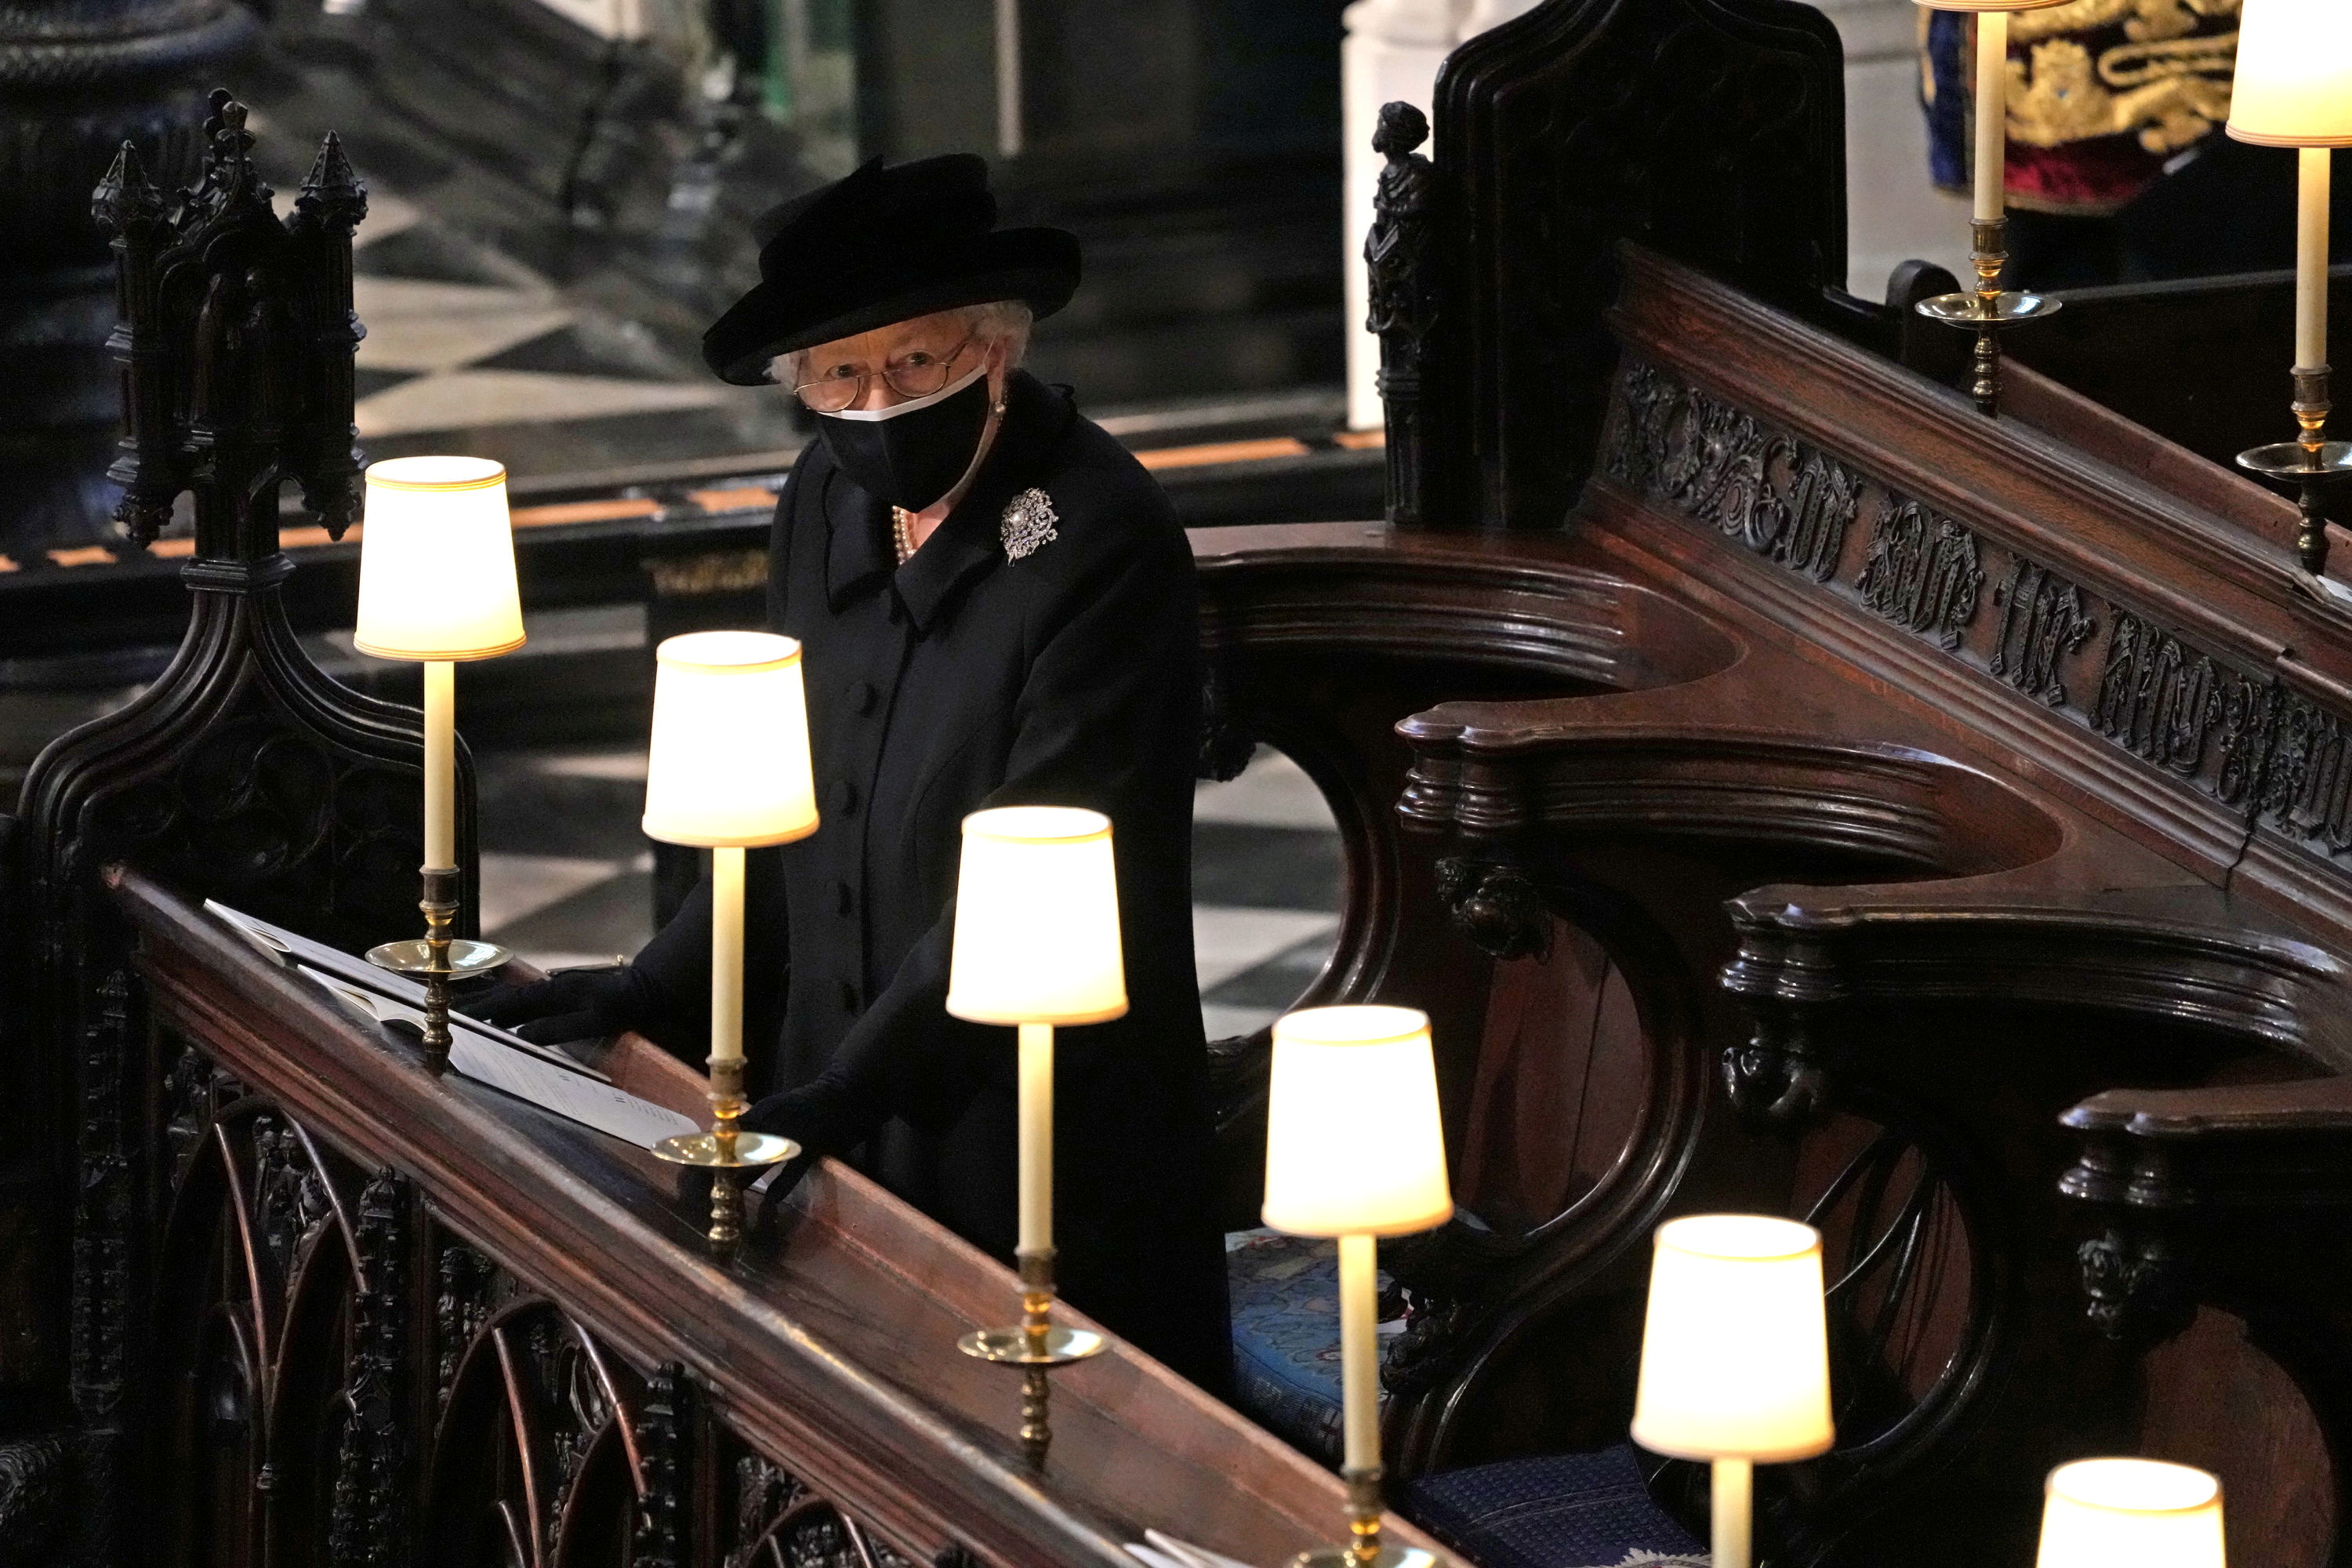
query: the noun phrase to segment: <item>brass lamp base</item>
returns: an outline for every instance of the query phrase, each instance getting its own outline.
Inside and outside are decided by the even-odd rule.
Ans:
[[[794,1141],[770,1134],[736,1132],[732,1154],[721,1149],[719,1136],[715,1131],[665,1139],[651,1151],[658,1157],[670,1163],[710,1169],[740,1169],[781,1163],[797,1156],[802,1150]]]
[[[2293,411],[2303,433],[2298,440],[2266,445],[2241,453],[2236,459],[2241,468],[2273,482],[2295,486],[2303,523],[2296,542],[2301,585],[2322,601],[2338,608],[2352,608],[2352,590],[2324,576],[2328,554],[2324,488],[2352,474],[2352,442],[2325,440],[2325,424],[2331,410],[2330,369],[2325,365],[2298,367],[2293,373],[2295,394]]]
[[[765,1133],[740,1131],[738,1121],[749,1106],[742,1094],[743,1065],[740,1058],[710,1063],[713,1126],[709,1132],[672,1136],[655,1145],[651,1152],[666,1163],[712,1172],[710,1226],[706,1235],[715,1253],[723,1258],[730,1256],[741,1241],[744,1211],[742,1171],[778,1165],[799,1156],[803,1148],[793,1140]]]
[[[512,951],[495,943],[469,939],[453,939],[448,945],[448,973],[454,979],[464,979],[493,971],[512,961]],[[402,974],[423,974],[430,972],[430,944],[422,938],[382,943],[366,951],[366,961],[376,967]]]
[[[1029,1334],[1021,1327],[969,1331],[958,1340],[958,1348],[967,1355],[995,1363],[1020,1366],[1055,1367],[1088,1358],[1105,1348],[1104,1337],[1089,1331],[1057,1328],[1049,1328],[1041,1346],[1033,1346]]]
[[[420,868],[421,894],[419,908],[425,917],[427,931],[425,938],[382,944],[369,950],[366,960],[380,968],[420,978],[425,990],[421,1047],[428,1070],[437,1073],[447,1068],[452,1041],[448,1022],[450,982],[463,973],[479,973],[508,962],[511,954],[495,945],[452,938],[451,928],[457,913],[460,874],[457,868],[427,867]],[[460,946],[468,950],[474,963],[463,972],[455,967],[453,953]],[[497,955],[494,963],[472,950],[480,948]]]
[[[1347,1488],[1350,1545],[1314,1549],[1293,1556],[1286,1568],[1434,1568],[1440,1559],[1423,1549],[1387,1546],[1381,1541],[1382,1497],[1382,1468],[1377,1466],[1361,1468],[1343,1468],[1341,1475]]]
[[[1033,1470],[1043,1470],[1051,1444],[1049,1375],[1054,1369],[1092,1357],[1106,1349],[1105,1337],[1093,1331],[1053,1327],[1049,1319],[1055,1286],[1055,1250],[1049,1248],[1017,1252],[1024,1319],[1020,1326],[971,1331],[958,1338],[958,1349],[975,1359],[1020,1370],[1024,1377],[1020,1433],[1025,1460]]]
[[[1977,289],[1937,296],[1916,303],[1916,311],[1931,321],[1978,333],[1972,365],[1971,395],[1979,413],[1997,417],[2000,388],[2000,330],[2049,319],[2063,308],[2063,302],[2037,293],[2000,290],[1998,280],[2007,260],[2005,218],[1973,222],[1971,264],[1978,276]]]

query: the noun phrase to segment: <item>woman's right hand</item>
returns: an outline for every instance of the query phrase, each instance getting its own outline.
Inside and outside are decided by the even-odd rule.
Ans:
[[[646,977],[628,964],[558,971],[541,980],[500,985],[468,1011],[484,1022],[501,1027],[535,1044],[552,1046],[587,1039],[606,1038],[641,1026],[651,1015]]]

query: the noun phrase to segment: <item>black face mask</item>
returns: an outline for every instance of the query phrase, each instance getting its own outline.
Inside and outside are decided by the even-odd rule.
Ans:
[[[919,511],[944,497],[963,477],[973,459],[990,413],[989,379],[982,374],[959,391],[880,411],[884,418],[820,416],[819,430],[839,468],[863,489],[886,504]]]

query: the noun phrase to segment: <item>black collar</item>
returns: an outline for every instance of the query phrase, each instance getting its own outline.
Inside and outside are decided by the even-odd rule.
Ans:
[[[828,598],[835,611],[885,574],[919,636],[927,633],[946,604],[968,580],[1002,560],[1002,514],[1013,497],[1034,483],[1076,414],[1066,390],[1047,386],[1025,372],[1016,372],[1007,384],[1007,408],[988,457],[965,498],[905,565],[896,567],[890,511],[835,468],[828,471],[824,503],[829,529],[827,568]]]

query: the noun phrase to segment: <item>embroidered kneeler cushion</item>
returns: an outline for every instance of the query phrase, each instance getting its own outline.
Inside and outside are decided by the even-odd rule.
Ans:
[[[1435,1474],[1391,1487],[1392,1506],[1481,1568],[1705,1568],[1710,1560],[1704,1546],[1649,1498],[1636,1450],[1623,1444],[1599,1452],[1516,1459]]]

